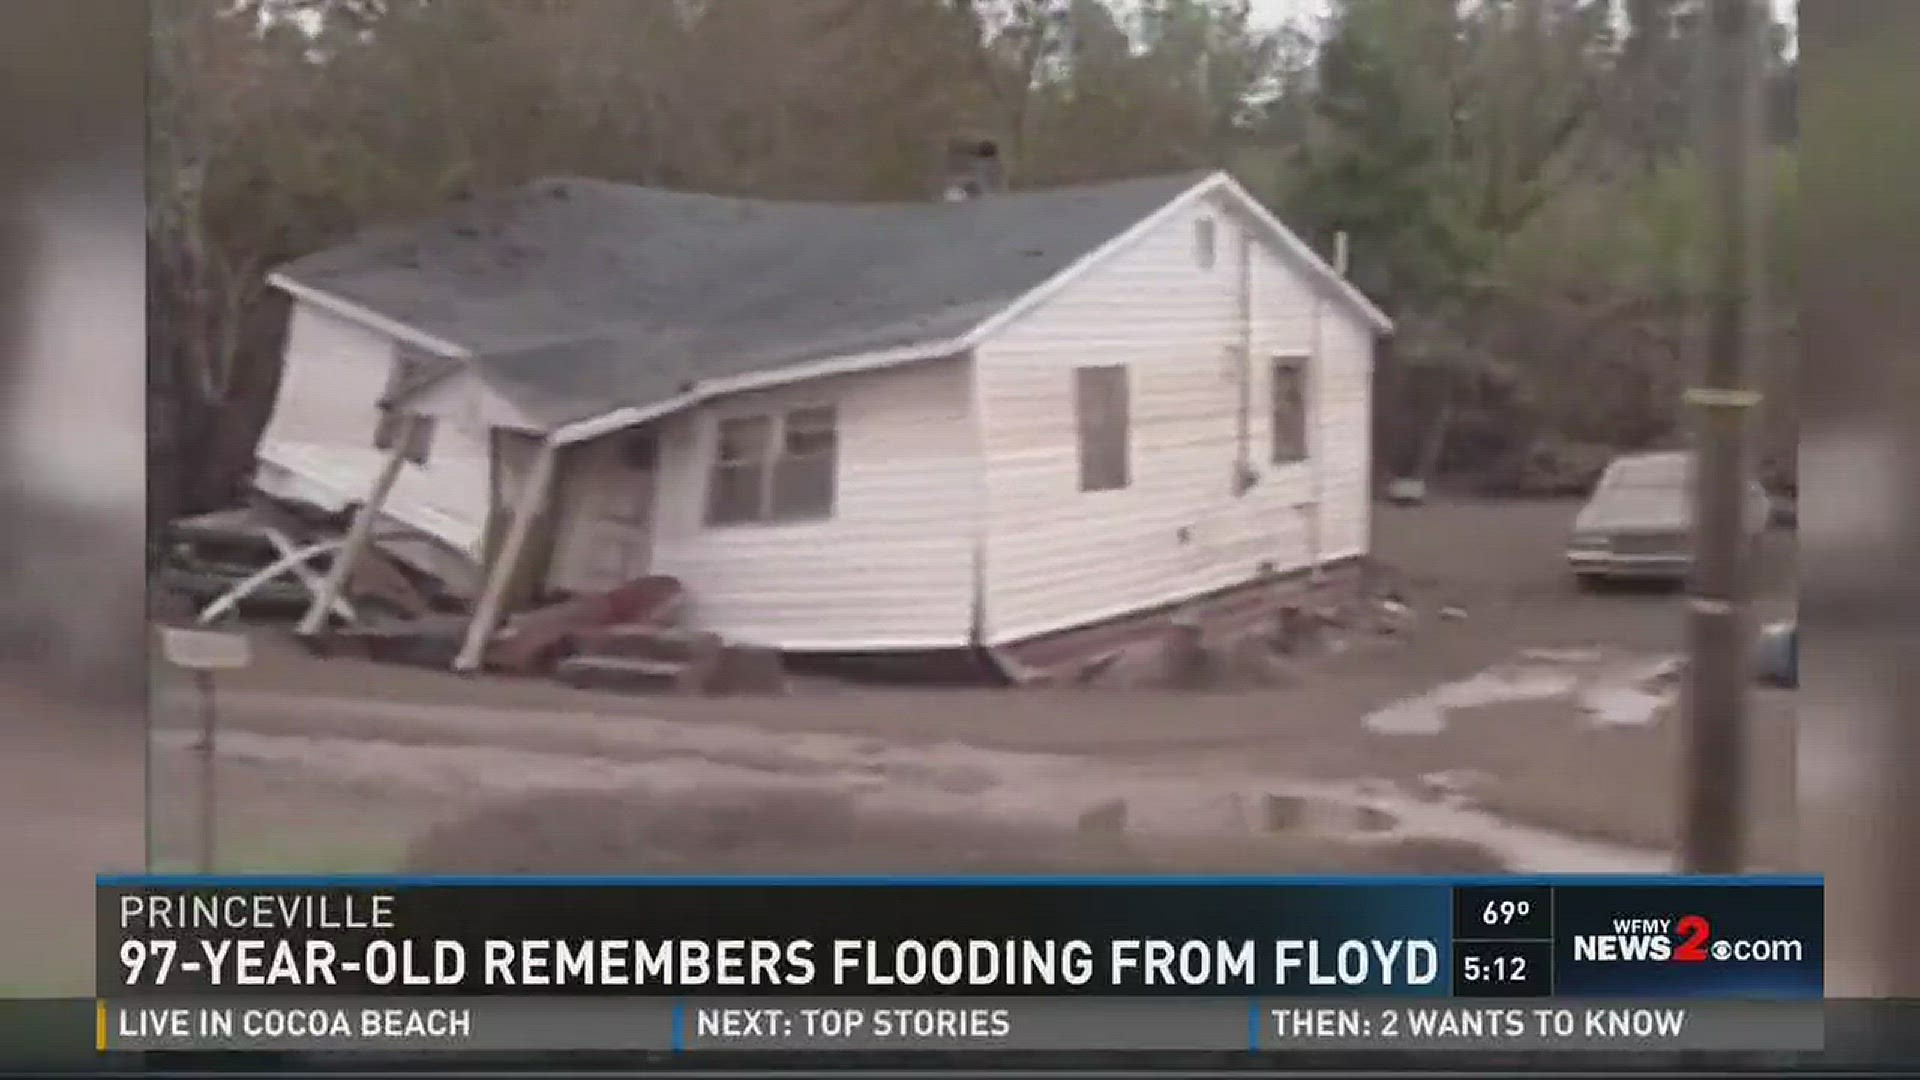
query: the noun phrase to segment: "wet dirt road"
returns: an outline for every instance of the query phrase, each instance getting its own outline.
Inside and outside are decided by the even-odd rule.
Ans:
[[[284,801],[304,784],[320,805],[394,803],[391,830],[353,822],[314,828],[350,834],[327,847],[341,858],[391,859],[398,840],[355,834],[415,830],[489,802],[563,791],[640,792],[671,800],[713,790],[826,792],[854,799],[874,815],[935,814],[972,822],[1078,830],[1088,825],[1172,838],[1282,837],[1379,848],[1409,839],[1448,838],[1476,845],[1515,869],[1653,869],[1672,832],[1676,757],[1669,664],[1682,637],[1680,597],[1653,593],[1579,595],[1566,582],[1558,551],[1572,508],[1561,503],[1465,504],[1380,512],[1381,556],[1402,572],[1422,617],[1411,633],[1393,641],[1358,639],[1342,654],[1316,662],[1297,688],[1243,692],[924,690],[816,687],[778,698],[705,700],[592,694],[526,681],[472,679],[337,660],[320,663],[275,647],[225,695],[232,728],[221,766]],[[1792,860],[1792,695],[1758,697],[1752,775],[1755,857],[1776,868]],[[1791,551],[1783,541],[1769,558],[1764,616],[1791,603]],[[1434,618],[1441,606],[1464,610],[1464,621]]]

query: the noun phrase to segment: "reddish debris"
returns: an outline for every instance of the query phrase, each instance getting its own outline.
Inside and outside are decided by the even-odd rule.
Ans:
[[[612,606],[604,594],[574,598],[514,616],[498,633],[488,650],[488,667],[511,673],[528,674],[542,671],[559,657],[570,635],[583,628],[612,622]]]
[[[784,666],[778,650],[726,645],[718,635],[663,627],[624,625],[582,631],[572,639],[573,654],[558,663],[555,673],[562,681],[581,688],[692,693],[775,693],[785,688]]]
[[[685,589],[677,579],[659,576],[642,578],[604,593],[573,598],[515,616],[497,636],[488,651],[488,666],[505,672],[523,674],[542,672],[571,651],[571,644],[581,633],[618,624],[643,623],[659,625],[678,617],[684,606]]]
[[[590,655],[686,662],[721,643],[717,635],[674,627],[630,623],[582,630],[573,635],[571,653],[578,655]]]
[[[661,575],[641,578],[616,588],[605,595],[611,605],[609,624],[644,624],[658,626],[677,625],[685,609],[687,597],[684,585],[676,578]]]

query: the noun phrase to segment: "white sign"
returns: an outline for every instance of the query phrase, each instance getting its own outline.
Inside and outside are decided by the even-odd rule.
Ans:
[[[251,661],[250,639],[244,635],[230,632],[171,628],[161,628],[163,653],[170,662],[180,667],[205,671],[245,668]]]

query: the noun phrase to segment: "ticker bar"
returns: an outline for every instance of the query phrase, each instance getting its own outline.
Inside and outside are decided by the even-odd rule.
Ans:
[[[112,1051],[678,1051],[1072,1051],[1077,1050],[1326,1051],[1812,1051],[1824,1045],[1824,1014],[1821,1002],[1487,1000],[1422,1004],[1400,999],[1355,1000],[1332,1004],[1323,999],[968,998],[658,999],[630,998],[333,998],[292,1001],[286,999],[102,1002],[104,1049]]]

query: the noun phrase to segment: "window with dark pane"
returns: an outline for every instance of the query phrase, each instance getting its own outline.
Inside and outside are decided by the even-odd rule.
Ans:
[[[404,433],[407,443],[403,456],[405,460],[418,465],[425,465],[430,457],[436,422],[434,418],[407,414],[391,406],[381,406],[374,436],[375,449],[391,452],[395,449]]]
[[[1126,367],[1120,365],[1080,367],[1074,371],[1074,401],[1077,426],[1081,490],[1090,492],[1124,488],[1130,483],[1129,442],[1129,399]]]
[[[760,416],[725,419],[719,423],[715,458],[710,479],[707,520],[712,524],[733,524],[760,520],[764,517],[773,434],[772,418]]]
[[[431,417],[413,416],[410,432],[408,428],[409,415],[400,410],[402,405],[421,390],[458,367],[459,361],[436,355],[408,345],[401,345],[396,348],[389,366],[387,381],[378,406],[379,414],[374,435],[375,448],[391,452],[398,444],[403,432],[409,433],[403,458],[415,464],[425,465],[430,457],[436,421]]]
[[[830,516],[834,505],[837,461],[837,416],[832,407],[815,407],[788,412],[784,418],[782,448],[774,467],[770,514],[775,519],[813,518]]]
[[[1272,365],[1272,412],[1271,416],[1272,460],[1276,465],[1303,462],[1307,456],[1307,427],[1306,358],[1290,356],[1275,358]]]
[[[1217,235],[1216,225],[1213,219],[1203,217],[1194,221],[1194,250],[1196,263],[1202,269],[1212,269],[1216,263]]]
[[[733,418],[721,421],[709,497],[708,522],[715,525],[819,519],[832,515],[836,492],[837,450],[837,410],[824,406],[792,410],[778,415]]]
[[[658,456],[658,438],[654,433],[646,432],[629,436],[621,443],[620,450],[622,462],[627,468],[642,471],[652,471],[656,468]]]

